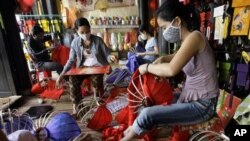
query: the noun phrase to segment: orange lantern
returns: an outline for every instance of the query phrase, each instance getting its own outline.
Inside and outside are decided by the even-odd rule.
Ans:
[[[34,0],[17,0],[18,4],[19,2],[19,7],[22,12],[30,12],[32,9],[33,3],[34,5]]]

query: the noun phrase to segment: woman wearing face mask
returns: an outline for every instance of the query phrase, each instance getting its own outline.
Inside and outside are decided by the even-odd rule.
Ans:
[[[147,51],[143,52],[137,53],[137,56],[141,56],[143,59],[145,64],[146,63],[151,63],[156,59],[158,54],[158,50],[157,41],[155,37],[153,37],[153,33],[146,28],[145,26],[141,26],[139,30],[140,31],[140,35],[139,38],[144,41],[146,41],[145,50]]]
[[[144,108],[134,122],[133,125],[124,132],[125,136],[121,141],[128,141],[137,136],[142,135],[157,125],[184,125],[201,123],[209,119],[215,115],[215,109],[217,98],[219,94],[219,90],[216,72],[215,62],[212,49],[204,35],[200,32],[191,29],[191,25],[195,25],[186,6],[185,6],[177,0],[168,0],[157,10],[157,19],[158,25],[164,29],[163,35],[166,40],[171,43],[181,42],[181,48],[174,54],[161,57],[156,60],[151,64],[141,65],[139,68],[140,74],[151,73],[160,77],[173,77],[183,70],[186,75],[186,82],[179,98],[176,103],[166,106],[160,105]]]
[[[90,25],[87,19],[85,18],[78,18],[75,22],[75,28],[79,36],[74,39],[71,44],[71,46],[69,58],[62,72],[57,80],[56,85],[59,87],[61,84],[61,80],[64,74],[74,65],[76,59],[76,67],[89,66],[102,66],[109,65],[110,62],[116,62],[116,60],[115,56],[110,54],[111,50],[107,48],[104,42],[100,37],[90,34]],[[80,86],[83,80],[83,76],[70,76],[69,80],[72,85],[71,89],[70,90],[70,94],[73,104],[73,114],[77,114],[77,106],[80,101],[82,98],[81,90]],[[103,80],[102,81],[103,77],[102,75],[96,75],[91,78],[91,81],[92,85],[97,92],[99,92],[99,90],[97,90],[101,87]]]

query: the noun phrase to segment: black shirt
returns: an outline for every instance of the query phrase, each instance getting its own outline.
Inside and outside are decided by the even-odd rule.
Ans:
[[[34,62],[43,62],[50,61],[50,58],[49,53],[44,44],[45,41],[51,40],[51,36],[44,36],[44,40],[42,41],[35,40],[31,35],[28,39],[28,45],[29,49],[28,49],[31,56]]]

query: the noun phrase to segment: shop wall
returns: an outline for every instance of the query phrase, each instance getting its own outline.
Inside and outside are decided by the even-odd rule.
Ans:
[[[123,17],[128,16],[133,16],[138,15],[138,8],[135,4],[135,6],[124,7],[110,8],[109,8],[105,11],[96,10],[87,12],[81,12],[81,14],[80,15],[89,19],[91,16],[96,17],[110,16],[109,17],[115,16],[119,16]]]

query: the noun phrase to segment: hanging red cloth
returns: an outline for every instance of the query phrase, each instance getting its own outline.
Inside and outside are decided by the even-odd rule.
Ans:
[[[54,48],[52,52],[52,59],[53,61],[58,63],[64,66],[66,64],[69,57],[70,48],[60,45],[60,46]]]

